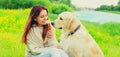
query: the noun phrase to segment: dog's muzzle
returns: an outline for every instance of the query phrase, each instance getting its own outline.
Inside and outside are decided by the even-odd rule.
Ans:
[[[52,26],[55,27],[54,22],[51,22]],[[62,29],[62,27],[57,28],[60,29]]]
[[[61,27],[57,29],[62,29],[62,27]]]
[[[52,26],[55,27],[54,24],[54,22],[51,22]]]

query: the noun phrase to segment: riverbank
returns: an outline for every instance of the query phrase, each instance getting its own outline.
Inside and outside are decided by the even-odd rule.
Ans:
[[[105,12],[117,14],[120,14],[120,11],[111,11],[103,10],[99,12]]]

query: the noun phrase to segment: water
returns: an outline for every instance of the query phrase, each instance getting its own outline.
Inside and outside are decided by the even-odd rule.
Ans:
[[[90,22],[95,22],[103,24],[107,22],[119,22],[120,24],[120,15],[116,14],[109,13],[96,11],[74,11],[76,12],[72,12],[80,19],[83,20],[92,21]]]

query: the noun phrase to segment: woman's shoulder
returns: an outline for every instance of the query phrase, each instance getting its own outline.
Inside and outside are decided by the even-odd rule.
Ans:
[[[37,27],[37,24],[33,24],[32,27]]]
[[[38,26],[35,24],[33,25],[32,26],[30,29],[31,32],[32,30],[35,31],[39,30]]]

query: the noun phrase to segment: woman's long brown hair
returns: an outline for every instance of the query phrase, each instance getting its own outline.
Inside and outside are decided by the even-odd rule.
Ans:
[[[25,26],[24,31],[22,37],[22,41],[21,39],[22,43],[28,44],[27,43],[27,35],[29,31],[33,25],[34,24],[38,25],[38,24],[34,19],[39,15],[42,10],[46,10],[48,14],[48,10],[44,7],[40,5],[37,5],[33,7],[31,11]],[[42,36],[43,40],[45,40],[48,29],[49,25],[47,24],[43,26],[43,31]]]

